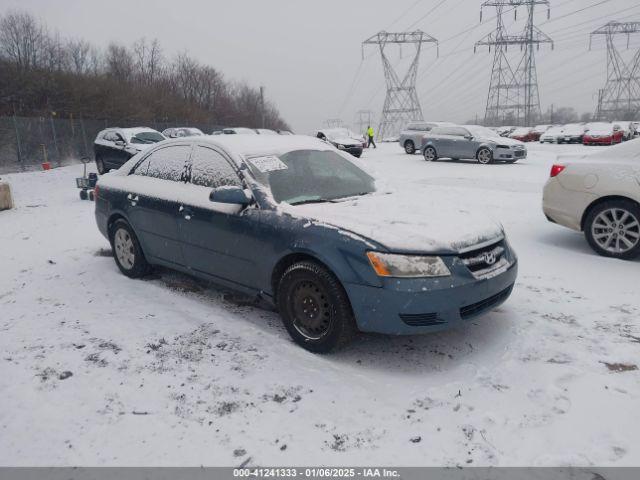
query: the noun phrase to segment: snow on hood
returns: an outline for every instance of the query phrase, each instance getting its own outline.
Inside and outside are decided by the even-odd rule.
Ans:
[[[523,142],[512,138],[507,137],[503,137],[495,136],[497,137],[492,137],[487,140],[489,140],[498,144],[503,145],[511,146],[524,145],[524,143]]]
[[[362,140],[357,140],[353,138],[347,137],[334,137],[330,138],[330,140],[335,143],[348,146],[355,145],[360,145],[362,144]]]
[[[504,234],[501,225],[485,216],[472,214],[460,208],[443,206],[435,200],[431,202],[422,198],[418,199],[413,196],[405,196],[398,194],[374,194],[336,203],[309,204],[293,206],[281,204],[283,210],[296,216],[305,218],[351,232],[377,242],[392,251],[422,253],[435,253],[458,252],[488,241],[501,238]]]

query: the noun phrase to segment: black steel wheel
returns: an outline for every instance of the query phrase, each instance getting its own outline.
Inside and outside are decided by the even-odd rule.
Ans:
[[[323,266],[311,261],[296,263],[288,268],[282,276],[277,289],[277,304],[285,326],[293,340],[307,350],[317,353],[327,353],[349,342],[357,331],[350,303],[346,293],[337,278]]]

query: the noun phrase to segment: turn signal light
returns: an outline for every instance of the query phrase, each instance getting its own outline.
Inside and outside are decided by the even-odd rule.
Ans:
[[[566,169],[566,166],[562,165],[553,165],[551,169],[550,176],[552,178],[557,176],[563,171]]]

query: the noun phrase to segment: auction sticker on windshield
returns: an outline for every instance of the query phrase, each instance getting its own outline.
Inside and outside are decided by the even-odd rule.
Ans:
[[[264,173],[268,173],[274,171],[284,170],[288,169],[287,165],[283,162],[276,156],[265,156],[248,159],[260,172]]]

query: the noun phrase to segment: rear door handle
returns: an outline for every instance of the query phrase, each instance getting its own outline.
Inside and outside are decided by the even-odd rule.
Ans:
[[[136,206],[138,201],[139,201],[139,196],[137,195],[134,196],[133,194],[129,193],[127,197],[127,198],[130,202],[132,206]]]
[[[191,208],[180,205],[179,211],[182,215],[185,220],[191,220],[194,214]]]

